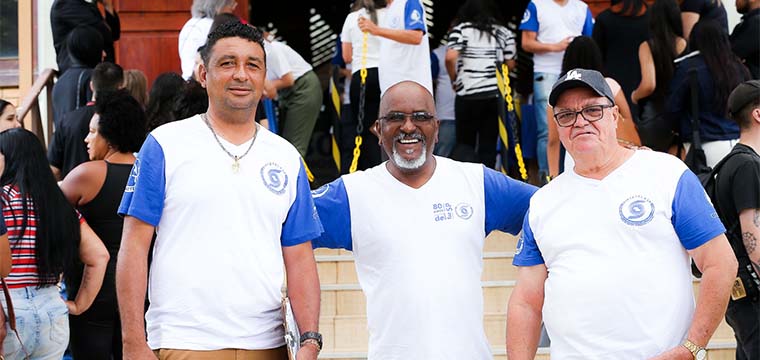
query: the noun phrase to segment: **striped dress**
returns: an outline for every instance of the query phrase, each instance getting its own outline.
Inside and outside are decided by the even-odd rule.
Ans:
[[[448,39],[448,48],[459,51],[459,56],[457,62],[457,76],[454,84],[457,95],[464,96],[498,91],[495,74],[495,61],[500,60],[510,60],[516,57],[515,34],[502,25],[493,25],[491,35],[480,31],[469,22],[465,22],[457,25],[450,31]]]

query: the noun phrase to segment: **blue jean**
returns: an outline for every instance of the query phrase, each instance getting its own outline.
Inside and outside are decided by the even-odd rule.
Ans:
[[[456,144],[456,125],[454,120],[441,120],[440,122],[438,136],[438,142],[434,149],[434,154],[439,156],[448,157],[451,153],[453,149]]]
[[[539,172],[548,173],[547,150],[548,133],[547,114],[548,99],[553,85],[558,80],[559,74],[536,72],[534,75],[534,89],[533,100],[536,125],[537,148],[536,150]]]
[[[56,286],[47,286],[42,288],[30,287],[18,289],[10,289],[11,296],[15,312],[17,329],[26,350],[32,359],[41,360],[45,359],[58,360],[62,358],[69,341],[68,309],[60,295]],[[25,353],[14,333],[6,323],[7,334],[3,342],[3,350],[5,359],[24,359]],[[0,296],[3,307],[7,315],[7,309],[4,298]]]

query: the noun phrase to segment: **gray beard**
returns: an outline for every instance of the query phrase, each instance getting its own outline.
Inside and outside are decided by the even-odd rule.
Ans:
[[[427,151],[426,147],[426,143],[423,139],[422,144],[422,149],[421,153],[419,157],[411,160],[408,160],[401,156],[397,150],[395,141],[394,143],[392,157],[393,155],[393,160],[396,166],[403,170],[416,170],[422,167],[426,160],[426,155]]]

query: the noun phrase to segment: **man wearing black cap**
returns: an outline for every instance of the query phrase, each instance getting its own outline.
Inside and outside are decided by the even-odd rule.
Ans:
[[[616,129],[620,116],[610,89],[599,72],[576,68],[563,75],[553,87],[549,99],[562,143],[575,160],[575,165],[538,191],[532,198],[513,262],[519,268],[518,281],[509,301],[507,328],[507,349],[509,360],[534,359],[541,325],[543,319],[550,338],[552,359],[705,359],[705,347],[722,318],[737,265],[721,224],[697,177],[678,159],[663,153],[627,149],[617,144]],[[689,259],[690,255],[703,273],[699,301],[695,310]]]
[[[760,80],[752,80],[741,84],[730,94],[728,105],[730,115],[740,126],[740,140],[722,162],[716,178],[716,194],[713,200],[721,219],[728,229],[728,235],[739,264],[739,268],[726,315],[727,322],[733,328],[737,344],[736,359],[760,359],[760,303],[759,299],[760,249],[757,242],[760,237],[760,157],[757,153],[760,149]]]

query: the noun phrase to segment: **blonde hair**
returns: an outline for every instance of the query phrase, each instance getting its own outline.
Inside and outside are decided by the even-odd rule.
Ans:
[[[137,69],[131,69],[124,72],[124,88],[127,89],[131,96],[135,98],[144,110],[148,101],[147,88],[147,79],[143,72]]]

